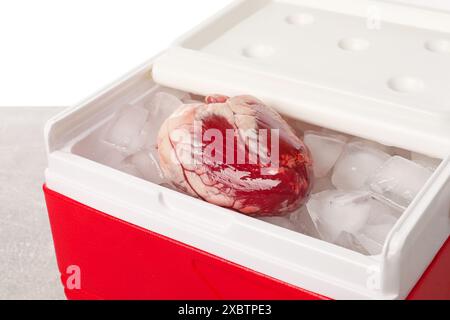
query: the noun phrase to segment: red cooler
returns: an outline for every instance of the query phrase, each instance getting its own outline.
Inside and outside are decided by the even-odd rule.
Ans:
[[[450,245],[447,241],[450,233],[450,86],[450,36],[450,14],[382,1],[339,0],[241,0],[234,3],[180,39],[169,49],[81,104],[65,111],[49,121],[45,131],[48,155],[48,164],[44,189],[62,283],[68,299],[435,299],[450,299]],[[216,93],[228,95],[251,94],[272,105],[283,115],[315,125],[441,159],[441,164],[390,232],[380,255],[368,256],[228,210],[218,207],[91,160],[88,154],[99,150],[79,150],[76,145],[106,123],[120,110],[153,90],[157,84],[201,95]]]

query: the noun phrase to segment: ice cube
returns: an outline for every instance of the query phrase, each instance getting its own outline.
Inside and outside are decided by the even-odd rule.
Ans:
[[[84,157],[88,159],[114,168],[118,166],[126,157],[122,152],[113,145],[109,143],[104,142],[102,139],[107,128],[106,126],[102,126],[77,143],[73,146],[71,151],[75,154]]]
[[[367,223],[369,225],[391,224],[395,224],[398,219],[403,214],[404,210],[394,205],[381,201],[374,197],[374,194],[372,194],[371,207],[372,205],[369,219]]]
[[[347,139],[345,136],[332,134],[321,132],[307,131],[304,135],[304,141],[311,153],[313,161],[313,167],[314,175],[318,178],[323,178],[329,173],[344,150]]]
[[[152,96],[152,97],[146,105],[146,107],[150,112],[149,118],[155,126],[159,128],[168,117],[184,103],[176,96],[165,92],[159,92]]]
[[[395,224],[381,224],[379,225],[369,225],[363,228],[364,229],[360,232],[365,235],[369,238],[383,246],[384,243],[389,233],[392,229],[394,225]]]
[[[125,156],[119,151],[115,149],[110,149],[95,160],[104,165],[115,168],[125,159]]]
[[[384,245],[388,235],[397,221],[401,213],[398,209],[381,202],[374,198],[369,192],[361,191],[347,192],[335,190],[333,191],[326,191],[312,196],[307,204],[308,210],[321,238],[326,241],[366,255],[376,255],[380,254]]]
[[[128,107],[117,114],[114,118],[105,136],[104,141],[113,145],[122,151],[127,154],[132,154],[138,150],[135,145],[135,143],[139,136],[147,120],[149,113],[146,109],[137,106],[135,107]]]
[[[368,226],[363,229],[356,237],[357,240],[361,245],[368,253],[368,255],[377,255],[381,254],[387,237],[393,226],[394,225],[377,225],[375,226]]]
[[[417,153],[413,152],[411,156],[412,161],[428,169],[433,171],[437,169],[440,164],[441,164],[442,160],[434,158],[429,157],[422,154]]]
[[[362,247],[367,251],[369,255],[377,255],[381,254],[383,248],[388,235],[403,212],[394,207],[390,206],[375,199],[371,199],[371,206],[372,206],[369,218],[366,224],[355,236],[355,238]]]
[[[122,111],[116,116],[110,129],[106,136],[105,141],[114,145],[127,155],[131,155],[143,149],[148,149],[156,147],[158,132],[163,122],[179,107],[184,103],[175,96],[166,92],[157,92],[149,99],[144,108],[139,106],[130,107]]]
[[[341,191],[327,191],[313,196],[307,205],[312,218],[322,239],[329,242],[366,255],[376,255],[380,254],[385,243],[385,240],[400,216],[401,212],[396,209],[373,198],[369,192],[352,192],[348,193]]]
[[[139,173],[144,179],[157,184],[161,184],[166,182],[162,171],[159,164],[158,154],[156,148],[151,150],[144,150],[137,153],[133,155],[128,159],[127,158],[128,163],[132,165]]]
[[[295,225],[297,230],[301,233],[308,236],[315,238],[320,239],[320,235],[314,223],[311,218],[306,206],[302,206],[302,207],[290,215],[289,220]]]
[[[398,156],[394,156],[387,161],[371,175],[367,181],[367,185],[371,190],[377,194],[383,199],[398,205],[403,208],[408,207],[420,190],[425,184],[432,174],[432,171],[419,165],[416,163]]]
[[[346,232],[342,232],[339,236],[334,243],[335,244],[337,245],[356,252],[360,253],[364,255],[370,255],[370,254],[367,250],[361,243],[353,234]]]
[[[368,255],[377,255],[381,254],[386,241],[387,237],[389,233],[392,229],[393,225],[387,224],[386,225],[366,226],[356,237],[359,244],[367,251]]]
[[[354,142],[347,145],[343,153],[335,165],[332,177],[333,186],[341,190],[359,190],[363,189],[367,178],[388,160],[390,156],[386,153],[376,148],[369,144],[361,142]]]
[[[331,191],[327,191],[313,195],[307,204],[307,208],[311,216],[312,220],[315,224],[322,239],[334,243],[338,239],[342,232],[346,232],[354,234],[364,227],[369,218],[372,206],[370,202],[371,198],[370,193],[361,191],[349,192],[335,190]]]
[[[294,224],[289,220],[290,219],[285,217],[281,217],[277,216],[279,217],[269,217],[257,218],[260,220],[277,226],[294,231],[298,231],[298,230],[295,224]]]
[[[335,188],[331,181],[331,177],[329,176],[325,176],[327,177],[319,178],[315,178],[313,182],[313,187],[311,193],[312,194],[314,194],[329,190],[334,190]]]
[[[144,177],[142,175],[133,164],[127,161],[122,161],[116,168],[116,169],[123,172],[135,177],[142,179],[144,179]]]
[[[156,123],[150,117],[145,123],[140,132],[138,136],[131,144],[129,148],[130,150],[134,150],[136,151],[144,149],[150,150],[148,149],[156,148],[157,144],[157,138],[160,126]]]

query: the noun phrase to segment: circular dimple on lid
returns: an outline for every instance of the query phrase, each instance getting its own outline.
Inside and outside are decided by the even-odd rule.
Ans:
[[[288,24],[295,25],[303,26],[304,25],[308,25],[314,23],[315,19],[313,15],[308,13],[299,13],[291,15],[290,15],[285,18],[287,19],[285,19]]]
[[[370,43],[368,40],[361,38],[345,38],[341,40],[340,40],[338,44],[339,47],[344,50],[349,51],[362,51],[366,50],[370,47]]]
[[[256,45],[249,46],[243,49],[242,53],[245,57],[252,58],[266,58],[271,56],[275,53],[275,49],[273,47],[265,45],[260,44]]]
[[[397,76],[399,77],[394,77],[389,80],[388,83],[388,87],[392,90],[401,93],[417,93],[423,91],[425,88],[425,84],[423,80],[419,78],[410,76]]]
[[[435,40],[431,40],[426,42],[425,44],[425,48],[430,51],[436,53],[445,53],[450,54],[450,41],[448,40],[442,39],[439,39]]]

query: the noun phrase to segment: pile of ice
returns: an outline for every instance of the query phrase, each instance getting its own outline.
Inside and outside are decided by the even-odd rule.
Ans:
[[[290,123],[311,151],[314,164],[314,186],[310,200],[301,209],[286,217],[272,217],[259,219],[272,224],[330,242],[367,255],[375,255],[380,254],[387,236],[402,213],[409,205],[440,163],[439,160],[369,141],[313,126],[296,121]],[[74,147],[73,152],[140,178],[168,187],[158,163],[156,140],[159,128],[168,116],[184,103],[200,102],[202,98],[176,90],[158,86],[123,108],[105,125]]]
[[[387,147],[377,143],[341,134],[324,129],[314,128],[313,132],[297,130],[298,134],[303,134],[305,143],[311,152],[314,163],[315,182],[311,197],[305,207],[288,217],[282,218],[269,218],[264,220],[273,224],[309,235],[340,246],[368,255],[376,255],[380,254],[389,233],[403,212],[411,203],[430,177],[439,164],[439,160],[406,151],[402,149]]]
[[[200,102],[201,97],[197,97],[181,91],[156,85],[153,89],[128,104],[114,115],[112,119],[105,125],[74,147],[73,152],[139,178],[168,187],[170,186],[165,179],[159,165],[159,158],[157,148],[157,135],[162,124],[175,110],[185,103]]]

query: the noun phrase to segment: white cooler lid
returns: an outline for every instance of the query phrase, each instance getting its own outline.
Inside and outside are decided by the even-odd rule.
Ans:
[[[220,93],[229,95],[252,94],[272,105],[285,114],[322,126],[436,157],[445,158],[450,154],[450,13],[381,1],[349,0],[242,0],[237,1],[181,39],[171,48],[157,59],[153,68],[153,78],[161,84],[201,94]]]

